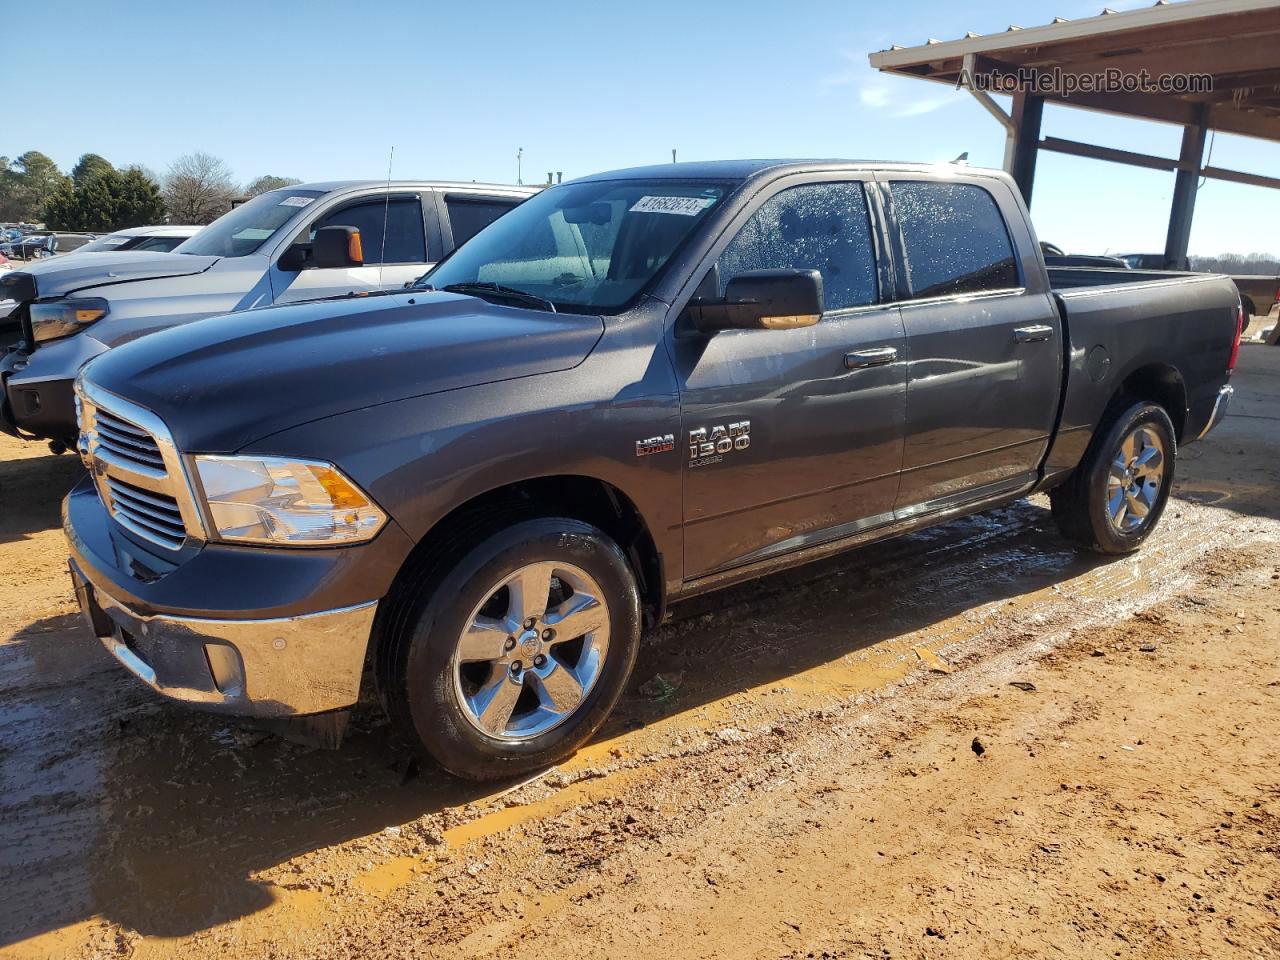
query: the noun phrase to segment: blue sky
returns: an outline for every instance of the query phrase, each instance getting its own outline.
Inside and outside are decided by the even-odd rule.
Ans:
[[[7,76],[40,79],[7,112],[0,155],[39,148],[68,170],[82,152],[96,151],[118,165],[137,161],[160,173],[179,154],[200,149],[223,157],[243,181],[267,172],[309,180],[385,176],[389,149],[394,145],[396,176],[514,181],[517,149],[523,146],[525,182],[668,160],[673,147],[682,159],[813,156],[936,161],[968,151],[973,164],[1000,165],[1003,131],[968,95],[941,85],[880,75],[866,63],[869,51],[1004,29],[1097,14],[1104,0],[836,2],[599,2],[514,3],[346,2],[96,2],[14,3],[4,13]],[[1033,206],[1038,233],[1074,252],[1162,250],[1174,175],[1041,152]],[[1280,192],[1209,180],[1200,191],[1191,253],[1279,252]],[[1044,134],[1176,157],[1178,128],[1049,106]],[[1211,158],[1217,166],[1275,175],[1280,145],[1219,134]],[[1110,1],[1113,9],[1147,5]]]

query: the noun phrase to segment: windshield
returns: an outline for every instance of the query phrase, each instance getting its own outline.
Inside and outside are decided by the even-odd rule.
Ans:
[[[573,183],[544,190],[493,222],[418,281],[414,286],[441,288],[470,284],[498,285],[548,300],[561,311],[610,313],[622,310],[647,288],[686,239],[730,189],[731,184],[658,179]]]
[[[261,194],[235,208],[174,249],[173,253],[189,255],[236,257],[252,254],[316,199],[324,195],[324,191],[291,189],[285,189]]]
[[[99,252],[115,250],[130,242],[133,238],[123,234],[111,234],[97,239],[80,247],[79,252]]]

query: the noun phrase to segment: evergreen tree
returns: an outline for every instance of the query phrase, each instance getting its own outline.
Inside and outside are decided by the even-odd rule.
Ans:
[[[71,177],[75,185],[80,185],[98,174],[114,171],[113,166],[103,157],[94,153],[86,153],[81,156],[71,171]]]
[[[63,184],[46,205],[46,219],[50,228],[75,231],[108,232],[124,228],[156,224],[163,220],[164,207],[158,187],[137,168],[119,172],[109,166],[105,169],[83,177],[80,182]]]

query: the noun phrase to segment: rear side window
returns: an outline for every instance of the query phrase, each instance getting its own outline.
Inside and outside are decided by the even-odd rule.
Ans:
[[[874,303],[877,298],[876,268],[866,201],[862,184],[843,182],[799,186],[787,189],[770,198],[756,211],[718,259],[718,273],[721,296],[730,278],[753,269],[817,269],[822,275],[826,311],[832,311]]]
[[[327,215],[312,225],[312,237],[316,229],[326,226],[350,226],[360,230],[364,264],[426,263],[425,233],[421,205],[417,198],[379,198],[355,204]],[[383,247],[384,217],[385,221],[385,256]]]
[[[516,201],[504,201],[488,198],[466,198],[448,195],[445,200],[455,246],[460,246],[485,227],[516,205]]]
[[[936,297],[1019,287],[1020,280],[1012,246],[1003,218],[990,192],[975,185],[932,182],[897,181],[891,184],[893,204],[903,237],[911,295],[915,298]]]

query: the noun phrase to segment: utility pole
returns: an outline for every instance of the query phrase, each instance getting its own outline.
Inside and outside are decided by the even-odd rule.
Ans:
[[[677,152],[674,147],[671,152],[672,156],[672,162],[673,164],[677,162]]]
[[[522,158],[523,148],[519,146],[517,153],[517,184],[522,186]]]

